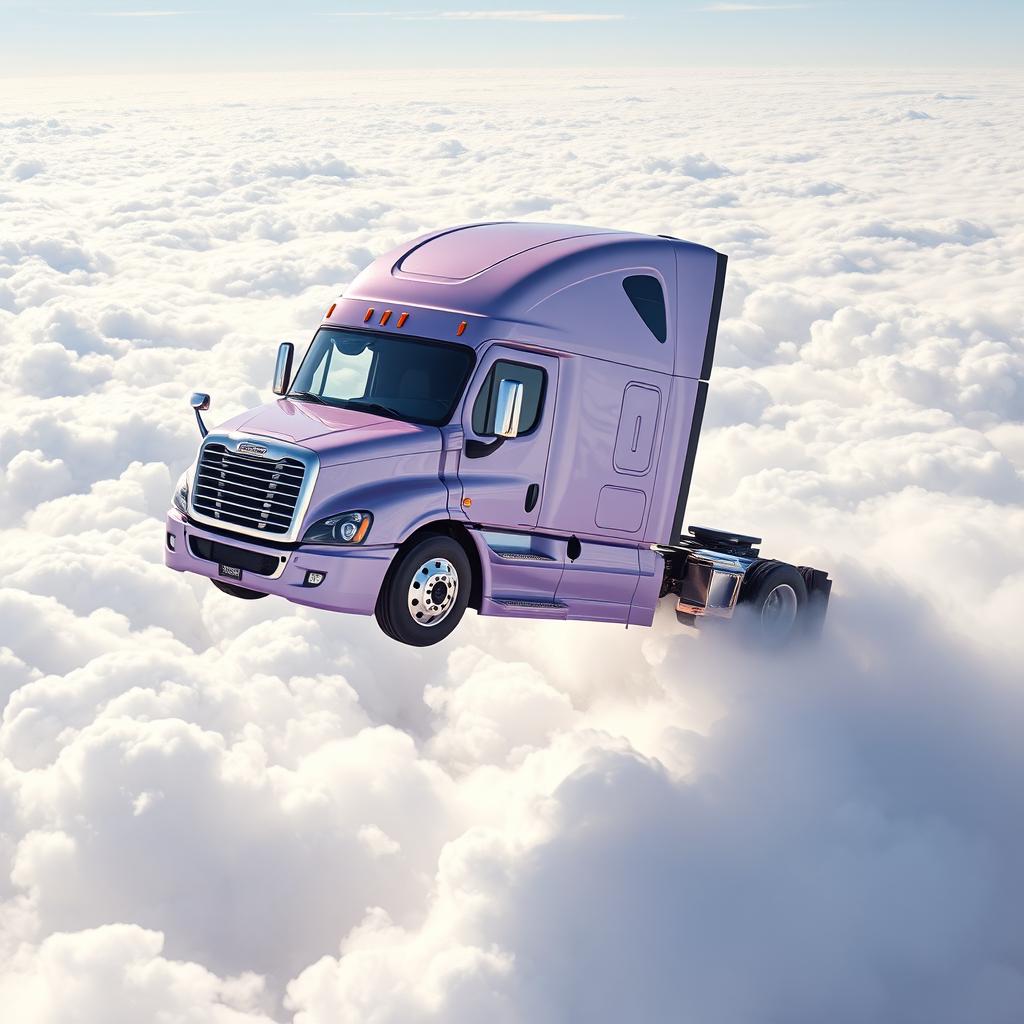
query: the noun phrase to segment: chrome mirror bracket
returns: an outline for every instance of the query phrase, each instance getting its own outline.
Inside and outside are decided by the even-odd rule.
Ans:
[[[190,405],[194,412],[201,437],[205,438],[208,434],[208,430],[203,420],[201,412],[210,409],[210,397],[208,393],[192,393],[190,400]]]

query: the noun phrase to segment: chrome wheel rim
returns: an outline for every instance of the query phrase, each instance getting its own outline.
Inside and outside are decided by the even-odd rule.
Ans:
[[[761,615],[761,624],[765,632],[777,637],[787,635],[792,629],[796,619],[798,610],[798,601],[795,589],[790,584],[779,584],[767,595],[762,606]]]
[[[450,561],[444,558],[433,558],[423,562],[414,574],[409,587],[407,601],[410,616],[414,622],[425,627],[436,626],[446,618],[454,607],[458,592],[459,582],[457,571]]]

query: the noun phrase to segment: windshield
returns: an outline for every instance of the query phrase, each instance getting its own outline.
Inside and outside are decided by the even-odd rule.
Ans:
[[[474,352],[465,346],[352,330],[321,328],[317,333],[289,390],[289,398],[369,411],[379,415],[432,425],[441,425],[450,418],[473,365]]]

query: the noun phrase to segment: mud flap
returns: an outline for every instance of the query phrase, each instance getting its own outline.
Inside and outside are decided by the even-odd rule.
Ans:
[[[821,636],[828,608],[832,583],[826,572],[811,567],[799,566],[798,570],[806,585],[808,600],[802,612],[803,630],[808,639],[816,641]]]

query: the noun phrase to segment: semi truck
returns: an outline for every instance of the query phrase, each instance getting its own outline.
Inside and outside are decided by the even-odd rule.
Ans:
[[[273,379],[274,400],[207,431],[202,414],[211,407],[208,393],[191,396],[202,440],[195,461],[177,483],[166,519],[165,563],[172,569],[207,577],[223,592],[243,600],[275,595],[299,604],[375,617],[385,634],[408,645],[430,646],[451,634],[469,607],[480,615],[651,626],[659,601],[671,597],[681,620],[690,625],[738,616],[752,640],[777,647],[820,630],[832,585],[826,572],[760,557],[757,537],[683,525],[714,355],[728,257],[712,249],[667,236],[546,223],[498,222],[458,226],[417,237],[374,261],[328,310],[296,368],[293,344],[280,344]]]

